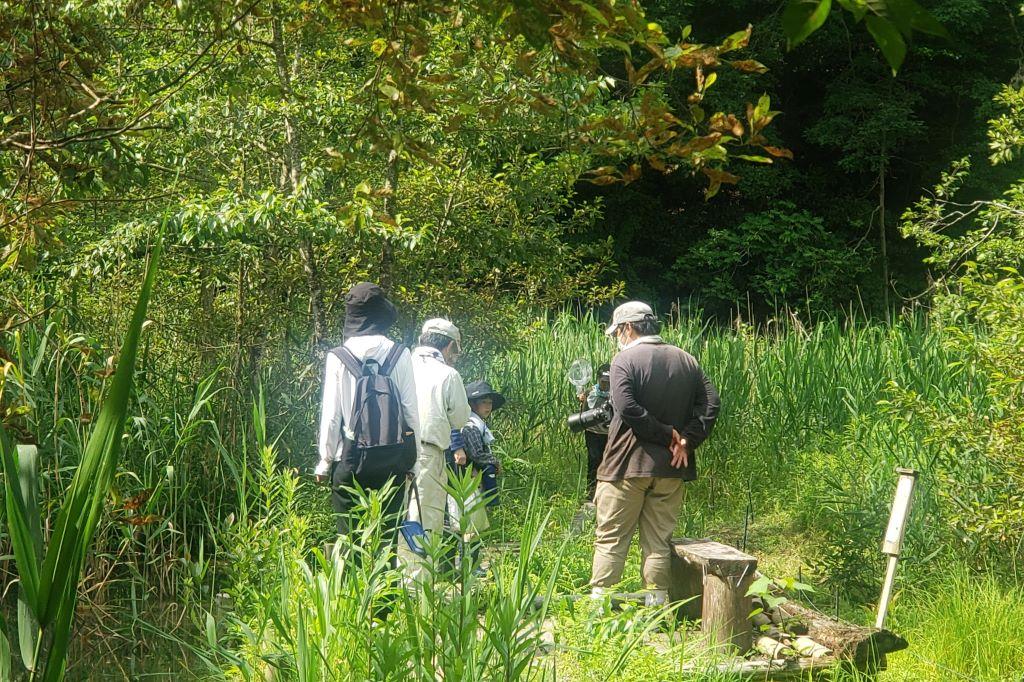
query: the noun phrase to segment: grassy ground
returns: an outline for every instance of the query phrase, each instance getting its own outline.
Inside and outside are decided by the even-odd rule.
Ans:
[[[890,668],[882,678],[887,682],[909,682],[919,680],[975,680],[979,682],[1018,682],[1024,678],[1024,630],[1019,625],[1024,608],[1024,597],[1019,586],[1008,585],[988,576],[978,576],[954,569],[946,578],[932,585],[910,586],[897,596],[891,626],[906,636],[912,647],[890,657]]]

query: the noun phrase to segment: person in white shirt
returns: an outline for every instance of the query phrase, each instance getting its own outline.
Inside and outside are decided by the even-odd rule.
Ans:
[[[410,496],[409,520],[420,521],[425,531],[440,531],[443,525],[446,496],[444,485],[446,481],[445,452],[452,445],[451,436],[453,430],[460,431],[470,418],[470,409],[462,377],[452,365],[461,351],[461,335],[457,327],[446,319],[436,318],[425,322],[422,328],[419,346],[413,351],[412,366],[416,384],[419,419],[417,434],[420,446],[415,473],[416,495]],[[465,465],[466,459],[465,451],[460,448],[454,454],[457,461]]]
[[[349,533],[351,524],[350,514],[355,500],[347,488],[353,484],[353,471],[343,455],[352,442],[353,401],[357,378],[346,369],[335,351],[326,356],[319,438],[319,458],[315,468],[317,482],[330,482],[332,505],[336,512],[339,535]],[[352,353],[360,363],[371,359],[383,365],[396,343],[384,336],[397,319],[397,311],[378,285],[362,281],[347,292],[343,347]],[[408,430],[407,440],[410,448],[415,448],[415,432],[419,427],[419,412],[410,352],[403,348],[389,376],[398,390],[403,420]],[[388,501],[384,513],[389,522],[386,540],[390,547],[397,539],[397,529],[404,497],[405,477],[397,474],[394,483],[398,488]]]

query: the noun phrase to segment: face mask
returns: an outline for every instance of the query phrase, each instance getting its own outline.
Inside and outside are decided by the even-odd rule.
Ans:
[[[624,349],[627,344],[623,339],[622,333],[617,333],[616,338],[617,346],[620,351]]]

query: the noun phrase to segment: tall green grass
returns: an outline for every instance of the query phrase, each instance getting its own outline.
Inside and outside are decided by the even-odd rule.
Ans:
[[[537,573],[531,570],[548,521],[535,503],[527,502],[520,530],[517,558],[494,563],[491,578],[483,582],[473,571],[480,565],[466,559],[453,571],[443,559],[458,543],[450,533],[427,541],[426,577],[413,588],[405,583],[403,571],[392,566],[393,551],[382,543],[382,528],[396,520],[382,517],[382,490],[360,497],[362,523],[355,534],[338,538],[329,552],[311,542],[309,511],[299,504],[297,493],[303,485],[290,471],[277,471],[274,444],[265,440],[259,444],[262,467],[253,478],[254,502],[265,510],[264,514],[238,520],[222,535],[223,549],[234,557],[231,611],[219,624],[211,614],[206,620],[207,660],[220,660],[229,677],[247,680],[273,679],[312,682],[334,679],[404,680],[463,679],[527,680],[543,678],[547,664],[542,656],[544,624],[559,566],[556,561]],[[467,496],[472,487],[456,482],[452,491]]]
[[[1018,585],[1000,581],[989,575],[976,575],[962,569],[951,568],[947,576],[934,584],[913,586],[897,596],[892,625],[911,641],[911,649],[889,656],[889,670],[881,677],[886,682],[899,682],[915,680],[974,680],[978,682],[1016,682],[1024,677],[1024,630],[1019,625],[1024,609],[1024,594]]]
[[[664,337],[695,355],[722,394],[722,410],[714,433],[698,453],[699,481],[689,486],[683,531],[697,533],[741,526],[745,520],[782,514],[791,518],[796,527],[813,535],[841,530],[873,554],[891,498],[894,466],[912,466],[923,473],[911,531],[911,556],[935,550],[937,448],[927,443],[920,426],[894,414],[887,402],[900,390],[910,390],[931,403],[970,403],[981,413],[989,403],[984,378],[921,317],[910,316],[889,327],[829,319],[806,329],[795,323],[762,330],[713,328],[688,319],[664,330]],[[535,476],[552,496],[580,495],[583,444],[563,427],[564,416],[575,408],[573,391],[564,374],[574,358],[588,358],[595,366],[612,358],[614,349],[596,320],[564,317],[529,337],[521,347],[492,363],[489,376],[512,398],[513,408],[498,416],[507,455],[521,464],[511,469],[522,485]],[[835,560],[855,564],[865,557],[851,550]]]

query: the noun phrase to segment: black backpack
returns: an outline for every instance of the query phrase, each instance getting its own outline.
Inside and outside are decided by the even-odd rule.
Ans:
[[[340,463],[363,487],[380,487],[391,477],[401,478],[414,467],[416,453],[415,442],[412,437],[406,439],[405,432],[411,430],[404,421],[399,391],[390,375],[405,349],[403,345],[395,343],[382,364],[372,358],[360,362],[349,349],[339,346],[331,351],[340,359],[346,369],[356,379],[351,422],[348,427],[354,436],[352,442],[345,438],[343,454]]]

